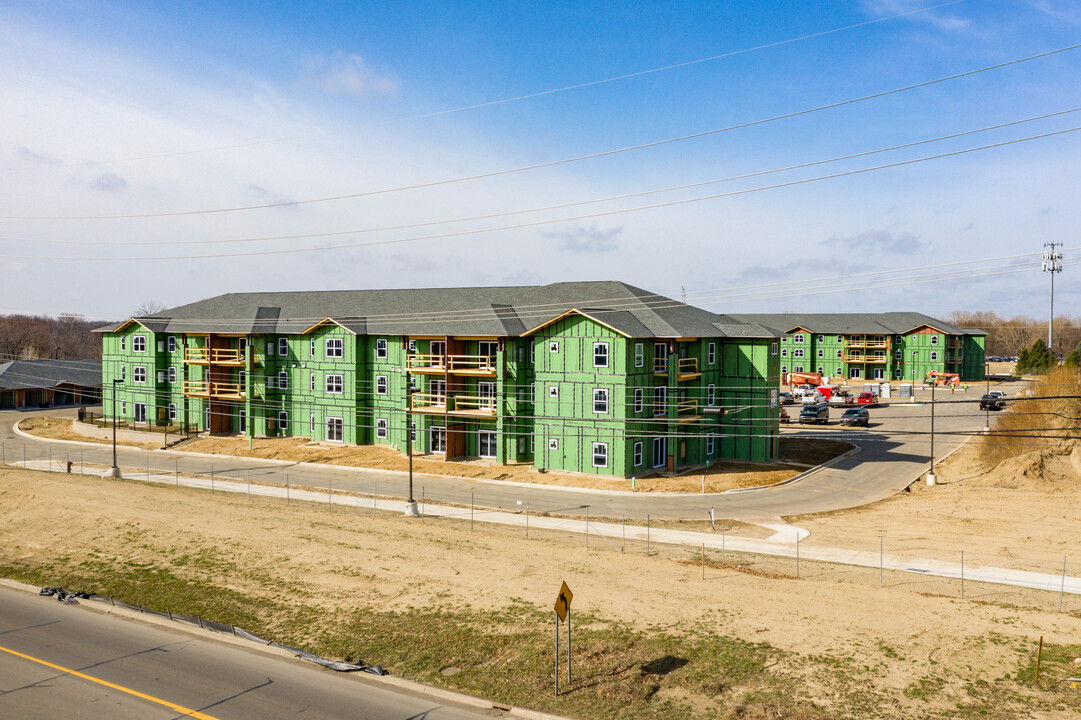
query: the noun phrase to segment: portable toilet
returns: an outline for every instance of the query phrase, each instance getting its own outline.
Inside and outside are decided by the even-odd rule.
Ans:
[[[899,397],[903,399],[908,399],[912,398],[912,385],[907,383],[899,385]]]
[[[882,382],[881,385],[881,389],[880,398],[891,398],[891,382]]]

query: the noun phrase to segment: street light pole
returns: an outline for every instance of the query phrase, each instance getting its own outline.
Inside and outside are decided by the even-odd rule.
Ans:
[[[935,408],[935,390],[938,379],[932,378],[931,414],[930,443],[930,466],[926,478],[926,485],[931,486],[936,484],[937,479],[934,473],[934,430]]]
[[[406,417],[407,421],[406,434],[406,438],[408,461],[408,473],[409,489],[408,498],[405,506],[404,515],[411,517],[419,517],[419,512],[418,505],[413,495],[413,460],[412,447],[413,443],[412,416],[412,400],[413,394],[417,391],[407,381],[407,396]]]
[[[119,378],[112,378],[113,419],[112,456],[113,461],[112,466],[105,476],[106,477],[121,478],[121,473],[118,466],[117,455],[117,409],[116,388],[118,383],[123,381]]]
[[[986,388],[985,395],[989,394],[989,363],[985,363],[985,376]],[[987,433],[990,431],[989,422],[989,406],[985,406],[985,423],[984,432]]]

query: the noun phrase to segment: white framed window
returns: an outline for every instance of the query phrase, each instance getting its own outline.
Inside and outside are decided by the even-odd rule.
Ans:
[[[836,357],[838,358],[842,358],[843,356],[843,350],[841,349],[837,349],[836,352]]]
[[[843,377],[843,368],[841,367],[836,367],[834,375],[837,377]]]
[[[133,405],[134,414],[133,421],[137,423],[142,422],[147,422],[147,403],[135,402]]]
[[[342,418],[330,417],[326,417],[326,440],[332,442],[343,442],[344,438],[344,422]]]
[[[120,351],[125,353],[126,349],[126,336],[121,336],[120,339]]]
[[[606,342],[595,342],[593,345],[593,367],[609,367],[609,344]]]
[[[817,356],[821,358],[822,357],[824,357],[824,349],[822,348],[818,348],[817,351]]]
[[[900,343],[904,340],[902,335],[895,335],[894,338],[894,342],[896,343]]]
[[[804,357],[804,348],[794,348],[793,351],[793,358],[800,358]]]
[[[342,394],[344,390],[343,374],[328,374],[325,378],[325,389],[327,393],[334,394]],[[386,390],[385,383],[381,394],[385,394]]]
[[[386,439],[388,436],[388,427],[387,420],[379,418],[380,419],[376,419],[376,437],[380,439]]]
[[[635,388],[633,395],[633,413],[641,413],[644,408],[644,388]]]
[[[168,408],[168,417],[170,421],[175,421],[177,418],[177,407],[175,403],[169,403]]]
[[[126,417],[127,413],[127,402],[125,401],[121,401],[121,411],[120,413],[122,417]]]
[[[280,411],[278,414],[278,425],[280,430],[287,431],[289,424],[289,416],[287,411]]]
[[[139,383],[145,383],[147,379],[147,372],[145,366],[133,366],[133,378],[134,382]]]
[[[311,338],[309,344],[309,356],[313,358],[315,357],[315,350],[316,342],[315,338]]]
[[[716,342],[709,342],[707,346],[707,365],[714,365],[716,361]]]
[[[886,340],[885,336],[883,335],[878,335],[874,336],[874,342],[878,344],[884,344]]]
[[[895,379],[899,380],[903,378],[903,371],[901,367],[896,367],[893,374]]]
[[[707,434],[706,443],[706,455],[713,455],[715,452],[715,436],[712,432]]]
[[[316,418],[314,413],[310,413],[309,420],[309,434],[314,438]]]
[[[854,367],[850,369],[849,377],[852,379],[858,379],[862,377],[862,373],[860,367]]]
[[[895,359],[897,360],[901,360],[903,356],[903,354],[901,350],[896,350],[895,353]]]
[[[707,406],[715,406],[716,402],[716,388],[714,384],[709,384],[706,389],[706,402]]]
[[[240,433],[247,433],[247,417],[245,409],[239,409],[237,417],[238,417],[238,428]]]
[[[531,453],[535,453],[535,436],[531,435],[529,439],[529,452]]]
[[[939,336],[937,335],[931,335],[930,345],[938,345],[939,343]]]
[[[387,376],[380,375],[376,377],[376,394],[381,395],[388,395],[388,381]]]
[[[529,347],[530,353],[530,363],[535,362],[535,351],[536,347],[535,344],[531,343]]]
[[[604,468],[608,467],[608,444],[601,442],[594,442],[592,445],[592,463],[593,467]]]
[[[937,361],[938,359],[938,352],[936,351],[931,351],[930,354],[930,360],[933,361]]]
[[[380,359],[386,359],[388,356],[388,341],[384,338],[380,338],[376,340],[376,357]]]
[[[780,352],[781,353],[781,357],[787,357],[788,355],[788,348],[782,348]]]
[[[288,371],[283,370],[278,373],[278,389],[283,390],[287,390],[289,386],[289,380]]]
[[[558,386],[550,386],[548,390],[548,396],[551,398],[559,398],[559,390]]]
[[[146,337],[141,335],[137,335],[133,337],[132,347],[134,352],[141,353],[146,353]]]
[[[559,353],[559,341],[549,341],[549,353]]]
[[[410,425],[410,442],[416,444],[416,422],[411,420]]]
[[[654,343],[654,372],[665,371],[667,368],[668,346],[665,342]]]
[[[500,344],[496,341],[480,341],[478,344],[478,355],[485,357],[496,357],[498,350]]]
[[[797,333],[793,335],[793,343],[803,343],[805,339],[805,335],[802,333]]]
[[[843,343],[843,335],[837,335],[836,338],[836,342],[839,343]]]
[[[496,432],[489,430],[480,430],[478,433],[478,455],[483,458],[495,458],[497,454]]]
[[[608,413],[608,389],[600,388],[593,388],[593,413]]]
[[[312,372],[309,379],[309,387],[310,391],[314,392],[316,384],[316,373]]]
[[[636,368],[640,368],[644,366],[644,346],[642,342],[636,342],[634,346],[634,365]]]
[[[558,450],[559,446],[559,441],[555,438],[550,438],[548,441],[548,450]]]
[[[667,412],[667,387],[661,386],[654,388],[654,416],[665,415]]]
[[[885,371],[884,368],[873,368],[873,379],[884,379],[885,375]]]
[[[280,337],[278,340],[278,356],[288,356],[288,339],[284,337]]]
[[[804,372],[804,366],[800,365],[793,367],[793,372]]]
[[[770,354],[773,355],[777,355],[778,353],[778,343],[776,342],[772,342],[770,346]]]
[[[173,353],[171,352],[176,352],[177,348],[176,337],[174,336],[168,336],[168,352]]]
[[[636,441],[633,446],[633,467],[640,467],[643,463],[643,441]]]
[[[824,335],[822,334],[818,334],[816,339],[818,343],[823,343],[824,341]]]
[[[783,374],[787,374],[788,370],[788,366],[784,365],[782,365],[779,371]]]
[[[417,347],[415,339],[409,339],[407,344],[408,352],[413,353],[417,353]]]
[[[168,367],[168,383],[175,384],[177,380],[177,371],[176,367]]]
[[[816,370],[819,374],[825,374],[824,366],[818,366]]]

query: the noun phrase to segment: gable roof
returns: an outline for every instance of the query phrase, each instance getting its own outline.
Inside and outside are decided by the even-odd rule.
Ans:
[[[62,384],[70,384],[82,386],[100,386],[102,382],[101,359],[79,359],[77,360],[57,360],[11,361],[0,364],[0,390],[50,388]]]
[[[160,332],[267,334],[299,334],[328,319],[358,334],[423,336],[442,335],[517,337],[575,308],[631,337],[726,337],[725,326],[734,329],[742,323],[732,317],[719,315],[616,281],[554,283],[546,286],[521,286],[294,292],[230,293],[192,303],[135,320],[161,328]],[[767,331],[758,325],[743,330],[752,334]],[[99,331],[112,332],[116,328],[106,327]]]
[[[732,316],[743,322],[756,322],[782,329],[785,334],[799,329],[818,334],[865,334],[900,335],[925,325],[930,326],[948,335],[985,334],[981,331],[972,331],[963,329],[941,320],[916,312],[888,312],[884,313],[791,313],[769,314],[738,314]]]

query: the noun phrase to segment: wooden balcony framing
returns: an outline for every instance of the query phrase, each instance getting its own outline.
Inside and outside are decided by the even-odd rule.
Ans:
[[[447,395],[440,393],[423,393],[415,392],[412,394],[411,411],[415,413],[426,414],[444,414],[447,410]]]
[[[882,364],[886,364],[888,359],[885,354],[877,355],[854,355],[846,354],[844,357],[844,362],[849,363],[859,363]]]
[[[698,358],[679,358],[677,369],[678,381],[688,380],[695,379],[701,376],[698,366]]]
[[[492,396],[449,395],[426,393],[414,393],[411,411],[416,414],[445,415],[483,419],[495,419],[498,411],[498,399]]]
[[[448,355],[428,354],[412,354],[407,357],[406,369],[408,373],[427,374],[450,374],[467,376],[490,377],[495,377],[497,373],[496,357],[487,355],[468,355],[452,354]]]
[[[208,365],[212,364],[226,366],[242,367],[246,365],[246,354],[244,350],[233,348],[186,347],[184,353],[184,363],[188,365]]]
[[[659,358],[661,357],[654,357],[653,370],[654,375],[667,375],[668,367],[668,357]]]
[[[681,401],[677,403],[677,422],[682,423],[692,422],[701,418],[698,407],[698,401],[693,399]]]
[[[853,339],[846,338],[844,342],[844,348],[873,348],[884,349],[888,347],[888,343],[885,341],[877,341],[869,339]]]
[[[237,383],[233,383],[198,381],[184,381],[183,388],[184,395],[188,397],[210,398],[224,400],[244,401],[247,396],[242,386]],[[258,391],[252,394],[258,395]]]

